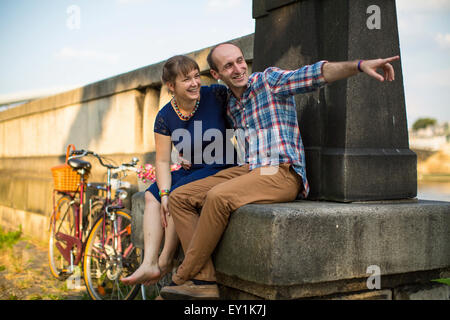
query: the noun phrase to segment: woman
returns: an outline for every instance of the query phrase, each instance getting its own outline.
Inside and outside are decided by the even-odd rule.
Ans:
[[[147,285],[155,283],[171,270],[175,252],[179,242],[172,219],[169,214],[168,207],[168,198],[171,191],[180,186],[212,175],[234,164],[226,164],[226,151],[235,150],[225,145],[226,130],[225,111],[226,96],[224,86],[214,85],[208,87],[201,86],[200,71],[196,62],[190,58],[182,55],[170,58],[163,67],[162,80],[173,95],[172,100],[163,107],[156,116],[154,129],[155,135],[156,163],[156,183],[152,184],[145,192],[145,204],[143,225],[144,233],[144,260],[140,267],[130,276],[121,280],[129,285],[139,283]],[[172,143],[182,157],[191,164],[189,169],[181,169],[171,173],[170,164]],[[222,135],[220,148],[215,148],[211,153],[211,147],[215,140],[210,137],[203,139],[206,130],[210,132],[218,132]],[[164,235],[164,247],[158,259],[159,250]]]

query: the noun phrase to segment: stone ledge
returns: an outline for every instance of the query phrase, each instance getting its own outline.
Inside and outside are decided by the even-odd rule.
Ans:
[[[306,201],[277,204],[254,204],[244,206],[232,214],[229,224],[214,254],[214,261],[218,274],[219,282],[226,286],[268,299],[289,299],[363,290],[367,289],[366,280],[371,274],[367,272],[369,266],[375,265],[380,268],[383,289],[383,280],[395,275],[401,278],[403,274],[411,274],[450,268],[450,202],[415,200],[395,201],[353,203],[347,204],[341,203]],[[137,193],[133,198],[133,217],[140,226],[138,211],[143,209],[143,193]],[[133,234],[139,247],[139,227],[135,227]],[[435,279],[439,275],[434,273],[429,279]],[[410,279],[398,283],[412,283]],[[323,290],[317,290],[325,285]]]
[[[431,283],[430,279],[445,278],[445,273],[448,269],[433,270],[391,275],[381,276],[381,285],[379,290],[375,288],[371,290],[367,288],[367,278],[348,279],[344,279],[336,281],[285,286],[277,286],[261,284],[242,280],[236,277],[230,277],[217,271],[217,278],[220,285],[221,299],[262,299],[275,300],[298,299],[323,299],[327,300],[348,298],[357,300],[366,299],[365,295],[368,294],[367,299],[376,299],[375,296],[386,293],[386,290],[392,290],[393,294],[385,299],[405,300],[404,288],[415,288],[416,291],[428,290]],[[372,292],[377,292],[379,293],[369,294]]]
[[[334,281],[343,279],[364,278],[370,276],[366,273],[368,266],[375,265],[380,267],[381,275],[397,274],[450,267],[450,202],[420,201],[414,202],[354,203],[349,204],[325,202],[299,201],[290,203],[266,205],[247,205],[233,213],[226,231],[216,250],[215,261],[217,271],[230,276],[236,276],[243,280],[275,286],[286,286]]]

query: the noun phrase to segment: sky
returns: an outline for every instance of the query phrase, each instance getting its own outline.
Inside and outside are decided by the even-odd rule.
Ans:
[[[225,41],[243,36],[254,32],[255,22],[252,16],[252,0],[32,0],[0,0],[0,102],[27,96],[65,91],[165,60],[173,55],[188,53]],[[432,117],[441,122],[450,120],[450,0],[397,0],[397,10],[407,112],[409,128],[419,117]],[[365,59],[379,57],[360,57]]]

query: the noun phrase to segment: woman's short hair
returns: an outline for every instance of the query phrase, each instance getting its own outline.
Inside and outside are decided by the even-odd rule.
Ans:
[[[168,59],[165,63],[162,70],[162,82],[165,83],[169,82],[174,83],[176,78],[178,74],[186,75],[193,70],[201,71],[196,61],[189,57],[182,55],[177,55]]]

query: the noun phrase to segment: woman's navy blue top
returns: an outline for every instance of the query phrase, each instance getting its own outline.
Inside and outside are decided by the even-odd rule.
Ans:
[[[213,85],[209,86],[202,86],[200,92],[200,100],[199,105],[193,117],[186,121],[179,118],[169,101],[158,113],[155,120],[154,132],[171,137],[172,142],[177,150],[183,158],[191,162],[193,169],[209,166],[217,167],[235,165],[237,161],[235,150],[226,133],[226,129],[230,128],[226,118],[226,102],[227,100],[226,87],[219,85]]]

